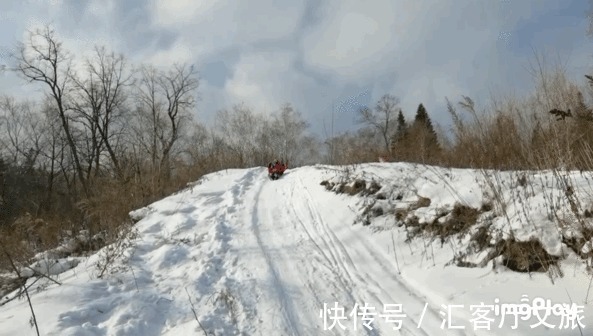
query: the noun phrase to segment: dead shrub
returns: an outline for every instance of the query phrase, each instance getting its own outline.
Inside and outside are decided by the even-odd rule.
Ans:
[[[377,193],[382,187],[375,181],[371,181],[370,185],[362,191],[363,195],[373,195]],[[386,198],[385,195],[376,195],[376,198],[379,199],[384,199]]]
[[[417,209],[430,206],[431,202],[431,200],[430,199],[425,197],[419,196],[419,198],[415,203],[410,206],[410,210],[417,210]]]
[[[217,293],[216,298],[214,301],[214,304],[218,304],[223,306],[227,311],[230,318],[233,324],[236,325],[238,320],[239,314],[239,310],[240,308],[239,303],[235,297],[232,294],[229,289],[225,288]]]
[[[420,225],[419,219],[416,215],[412,215],[414,216],[409,217],[407,221],[406,222],[406,226],[409,227],[419,227]]]
[[[518,179],[517,181],[518,185],[522,187],[526,187],[527,185],[527,178],[525,174],[522,174]]]
[[[558,264],[561,258],[549,254],[538,239],[533,238],[528,241],[518,241],[513,237],[506,239],[499,239],[494,245],[492,242],[493,237],[489,232],[488,227],[483,227],[479,228],[471,237],[471,245],[474,250],[468,249],[467,253],[460,255],[453,260],[458,267],[483,267],[490,261],[500,257],[502,265],[513,271],[525,273],[530,272],[550,272],[551,277],[552,266],[561,276],[562,274]],[[463,259],[470,253],[474,253],[479,252],[489,250],[488,254],[478,263],[469,262]]]
[[[382,187],[375,181],[368,183],[362,179],[356,179],[351,182],[346,181],[337,183],[331,182],[327,180],[323,180],[320,185],[324,186],[327,191],[333,191],[338,194],[346,194],[352,196],[358,195],[367,196],[376,194]],[[377,197],[377,199],[385,199],[385,195],[381,195],[382,198]]]
[[[477,230],[471,237],[470,240],[472,245],[477,252],[480,252],[491,246],[492,237],[489,232],[489,227],[485,226],[480,226]]]
[[[20,264],[32,259],[36,252],[28,242],[27,237],[10,229],[5,228],[0,231],[0,243],[4,249],[10,253],[14,262]],[[0,270],[12,272],[12,267],[9,259],[3,255],[0,259]]]
[[[334,189],[335,184],[328,181],[323,181],[321,185],[324,185],[326,190],[328,191],[332,191],[333,187]]]
[[[364,215],[368,215],[372,217],[377,217],[382,216],[385,212],[383,208],[374,202],[373,203],[365,207],[362,214]]]
[[[27,279],[25,278],[20,278],[15,275],[13,277],[12,273],[11,275],[0,275],[0,297],[4,298],[7,295],[22,287],[26,283]],[[0,302],[0,307],[6,302],[10,300],[6,298],[4,302]]]
[[[366,187],[366,183],[364,180],[358,179],[357,178],[352,185],[344,185],[343,190],[343,192],[351,196],[353,196],[363,191]]]
[[[583,252],[583,248],[587,243],[592,241],[593,237],[593,228],[587,227],[581,227],[580,230],[581,236],[577,237],[573,236],[569,237],[562,235],[562,242],[576,254],[582,258],[587,259],[593,257],[593,248],[589,248],[589,252]]]
[[[396,209],[395,212],[395,217],[397,221],[404,221],[407,216],[409,212],[408,210],[404,209]]]
[[[489,202],[482,204],[482,205],[480,209],[481,212],[487,212],[492,211],[493,207],[492,203],[490,202]]]
[[[532,239],[528,241],[518,241],[513,238],[507,240],[501,241],[498,245],[499,250],[502,257],[502,264],[506,267],[517,272],[548,272],[551,266],[558,266],[559,257],[548,254],[539,240],[535,239]]]

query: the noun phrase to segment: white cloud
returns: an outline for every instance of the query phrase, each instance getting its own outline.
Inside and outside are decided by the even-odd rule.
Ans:
[[[245,42],[250,43],[284,38],[296,32],[305,9],[304,1],[282,0],[253,0],[251,1],[243,1],[237,2],[236,9],[237,38],[235,42],[241,44]]]
[[[247,47],[259,42],[284,38],[294,33],[297,29],[305,7],[303,2],[264,0],[243,1],[221,0],[194,1],[186,0],[155,0],[155,5],[151,7],[151,15],[153,19],[154,29],[168,29],[176,32],[190,43],[197,46],[206,53],[194,55],[199,58],[214,54],[227,48],[240,46]]]
[[[156,24],[163,26],[182,26],[204,18],[205,16],[210,15],[213,9],[221,3],[217,0],[155,0],[153,3],[153,17]]]
[[[244,54],[234,68],[232,77],[227,82],[224,88],[224,94],[223,107],[229,107],[233,104],[244,102],[248,106],[252,107],[256,112],[271,113],[277,111],[283,104],[289,102],[303,114],[312,124],[314,132],[320,132],[322,128],[322,121],[328,119],[331,113],[332,100],[340,95],[343,88],[340,84],[324,86],[312,78],[298,71],[295,66],[296,57],[293,53],[286,51],[269,51]],[[207,100],[217,99],[208,97]]]
[[[92,16],[101,20],[109,20],[113,17],[112,14],[116,7],[115,0],[92,0],[87,3],[86,13],[85,11],[85,16]]]
[[[309,65],[319,68],[331,70],[337,75],[346,79],[367,79],[375,76],[391,66],[390,59],[394,60],[402,50],[401,41],[405,35],[410,35],[409,29],[412,25],[412,18],[417,17],[417,13],[423,9],[406,1],[398,7],[394,1],[388,0],[380,0],[372,5],[368,3],[352,0],[339,1],[331,0],[325,8],[325,17],[318,26],[308,30],[303,39],[303,48],[305,60]]]
[[[240,58],[239,62],[235,65],[233,75],[227,82],[224,89],[233,104],[243,102],[259,111],[266,112],[270,112],[277,109],[283,102],[291,99],[291,88],[298,84],[293,81],[296,80],[302,83],[302,79],[294,70],[292,64],[295,56],[285,52],[259,52],[244,55]]]
[[[143,63],[149,63],[157,67],[169,67],[175,63],[193,63],[197,55],[200,54],[196,46],[193,46],[185,41],[184,39],[180,38],[168,49],[158,50],[141,58]]]

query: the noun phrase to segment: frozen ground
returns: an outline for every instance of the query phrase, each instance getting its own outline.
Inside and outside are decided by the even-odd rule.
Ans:
[[[463,246],[464,240],[452,240],[447,243],[418,237],[406,243],[407,231],[388,214],[373,218],[367,227],[359,223],[360,210],[370,198],[329,192],[320,182],[328,179],[336,181],[345,176],[345,171],[336,167],[315,166],[292,169],[278,181],[269,181],[265,168],[228,170],[208,175],[189,188],[133,213],[138,235],[119,248],[125,251],[102,278],[97,278],[106,254],[105,250],[88,258],[73,258],[34,264],[37,272],[47,269],[61,285],[42,278],[32,287],[31,298],[42,335],[440,335],[591,335],[593,293],[587,300],[590,278],[583,263],[561,243],[559,230],[547,212],[546,202],[552,202],[562,212],[562,186],[555,185],[541,173],[528,175],[535,187],[527,191],[501,175],[499,198],[508,203],[505,219],[492,218],[492,226],[503,232],[513,231],[517,239],[539,238],[550,254],[566,254],[561,266],[564,276],[555,278],[546,273],[517,273],[501,267],[463,268],[448,264]],[[381,163],[361,165],[347,174],[378,182],[387,198],[383,203],[396,208],[416,202],[420,196],[430,199],[429,205],[407,212],[408,216],[417,216],[421,222],[430,222],[460,202],[478,208],[491,200],[481,173],[461,170],[445,170],[402,164]],[[31,314],[26,300],[14,300],[0,306],[0,335],[34,335],[35,331],[30,325]],[[560,313],[532,308],[535,298],[551,300],[552,304],[579,304],[585,310],[579,313],[584,329],[560,328]],[[502,312],[470,306],[483,304],[502,307],[503,303],[521,304],[516,326],[512,311]],[[512,204],[515,192],[524,192],[524,205]],[[573,179],[583,187],[581,199],[586,201],[587,179]],[[344,311],[341,329],[332,307],[336,306]],[[374,316],[362,314],[365,304]],[[524,321],[521,313],[532,313]]]

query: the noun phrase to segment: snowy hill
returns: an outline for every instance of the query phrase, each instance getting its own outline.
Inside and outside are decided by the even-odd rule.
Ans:
[[[47,262],[74,267],[54,277],[60,285],[42,277],[31,288],[31,298],[41,335],[447,335],[590,335],[593,297],[588,297],[591,277],[577,253],[588,254],[591,242],[579,240],[578,226],[569,221],[571,200],[563,186],[555,184],[552,173],[494,174],[497,185],[491,185],[484,172],[432,168],[407,164],[377,163],[348,168],[319,166],[291,169],[279,181],[269,181],[265,168],[227,170],[210,174],[185,190],[130,214],[138,220],[136,235],[91,257]],[[0,306],[0,335],[34,335],[28,302],[19,298]],[[570,191],[581,201],[592,203],[587,177],[576,173],[566,178],[575,182]],[[534,260],[513,241],[528,242],[533,236],[541,243],[527,245],[536,257],[547,254],[551,261]],[[584,312],[574,311],[573,320],[561,320],[560,303],[573,308],[583,307]],[[541,308],[539,298],[552,301],[556,311]],[[548,270],[543,272],[517,272],[510,269],[531,270],[538,265]],[[567,233],[580,249],[568,248]],[[558,217],[566,218],[566,227],[558,228]],[[105,264],[106,255],[119,256],[115,261]],[[474,246],[478,236],[486,238],[481,246]],[[560,258],[556,272],[549,264]],[[515,309],[501,310],[504,303]],[[578,316],[585,329],[577,327]],[[465,221],[470,216],[477,224]]]

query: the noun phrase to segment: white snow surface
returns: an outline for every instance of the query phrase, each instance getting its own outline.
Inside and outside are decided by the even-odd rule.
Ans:
[[[557,204],[559,210],[566,205],[563,186],[554,185],[549,172],[525,173],[535,187],[524,188],[517,184],[516,174],[498,174],[501,198],[507,202],[506,217],[495,217],[493,225],[514,233],[519,241],[537,237],[550,254],[567,254],[561,265],[564,276],[552,280],[547,273],[518,273],[502,268],[465,268],[449,265],[460,242],[446,244],[421,238],[406,242],[406,231],[387,215],[374,218],[371,225],[353,224],[368,199],[327,191],[320,181],[343,179],[346,170],[340,167],[318,166],[291,169],[278,181],[269,181],[265,168],[231,169],[207,175],[186,189],[132,213],[139,233],[102,279],[97,277],[97,263],[101,264],[105,250],[89,257],[49,261],[36,264],[35,271],[50,268],[49,274],[61,284],[41,278],[29,290],[41,335],[47,335],[409,335],[582,335],[591,335],[593,293],[589,298],[590,278],[583,263],[562,244],[558,227],[548,213],[545,204]],[[379,182],[395,209],[416,201],[421,196],[431,199],[430,205],[409,214],[428,222],[457,203],[479,208],[494,197],[487,190],[485,172],[456,169],[446,169],[399,163],[377,163],[356,165],[348,174]],[[489,331],[475,326],[472,305],[519,302],[526,299],[543,298],[555,303],[583,305],[583,329],[559,329],[560,317],[550,316],[545,321],[552,326],[530,327],[539,319],[519,320],[515,329],[514,317],[489,315],[493,320]],[[0,306],[0,335],[36,335],[30,324],[31,312],[26,299],[17,299]],[[343,329],[336,325],[328,330],[333,321],[328,317],[326,327],[321,311],[336,304],[344,309]],[[587,200],[591,190],[586,176],[577,172],[569,176],[581,200]],[[381,315],[389,305],[401,305],[403,316],[400,330]],[[353,319],[352,308],[366,304],[377,313],[367,329],[363,315]],[[451,310],[451,325],[443,324],[447,305]],[[523,205],[514,202],[516,193],[522,193]],[[591,241],[583,249],[591,249]]]

